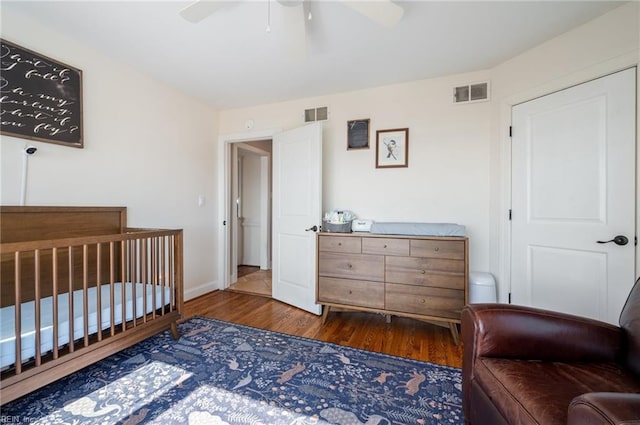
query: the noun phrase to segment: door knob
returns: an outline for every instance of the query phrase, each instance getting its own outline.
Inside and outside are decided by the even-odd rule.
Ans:
[[[315,225],[307,229],[304,230],[306,231],[310,231],[317,232],[318,230],[318,226]]]
[[[603,244],[613,242],[618,245],[622,246],[628,244],[629,241],[627,237],[622,235],[617,235],[619,236],[615,236],[612,240],[606,241],[597,241],[597,243]]]

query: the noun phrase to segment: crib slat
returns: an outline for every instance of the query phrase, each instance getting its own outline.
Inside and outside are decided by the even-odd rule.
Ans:
[[[102,340],[102,312],[101,289],[101,275],[102,255],[101,244],[97,242],[96,249],[97,254],[96,271],[96,296],[97,318],[97,340],[100,341]]]
[[[173,236],[168,236],[169,242],[168,257],[169,255],[169,270],[168,279],[170,290],[170,311],[174,311],[175,301],[175,280],[174,271],[175,273],[174,266],[174,253],[171,247],[175,245],[175,240]]]
[[[160,246],[160,237],[154,237],[156,250],[155,249],[156,258],[156,262],[155,273],[156,273],[154,285],[154,292],[156,295],[156,299],[154,303],[154,310],[158,311],[158,290],[161,289],[161,270],[160,266],[161,260],[160,262],[161,257]]]
[[[165,241],[165,237],[160,237],[160,251],[161,255],[160,276],[161,299],[162,308],[161,313],[164,317],[165,311],[165,286],[166,272],[165,268],[166,264],[165,259],[166,259],[165,248],[166,250]]]
[[[131,303],[131,311],[132,323],[130,323],[130,327],[136,327],[136,292],[135,283],[133,279],[133,267],[134,267],[132,255],[132,248],[134,241],[128,240],[124,242],[126,246],[126,274],[127,274],[125,282],[132,286],[130,295]]]
[[[35,318],[35,365],[40,367],[41,363],[41,301],[41,290],[40,286],[41,282],[40,275],[40,250],[36,249],[34,252],[35,283],[34,294]]]
[[[15,252],[14,260],[15,270],[15,323],[15,347],[16,351],[15,356],[15,368],[16,374],[20,374],[22,370],[21,341],[22,338],[21,333],[21,270],[21,259],[20,252]]]
[[[86,348],[89,344],[89,319],[88,286],[88,246],[86,243],[83,247],[83,308],[84,330],[84,345]]]
[[[132,305],[133,327],[135,328],[137,325],[137,299],[135,273],[135,247],[136,241],[131,239],[128,243],[128,254],[129,262],[128,273],[128,277],[127,281],[132,283]]]
[[[114,280],[114,266],[115,268],[114,259],[114,242],[109,242],[109,258],[110,280],[110,302],[109,306],[110,314],[110,328],[111,336],[115,336],[115,303]]]
[[[152,262],[151,260],[152,274],[151,278],[152,284],[152,320],[156,318],[156,314],[157,302],[156,298],[157,284],[157,242],[156,238],[151,238],[151,246]]]
[[[58,299],[58,253],[57,248],[52,248],[52,301],[53,321],[52,325],[53,335],[53,359],[57,359],[59,355],[58,349],[59,322]]]
[[[147,271],[148,265],[147,261],[148,259],[147,252],[148,242],[147,244],[148,238],[143,238],[141,246],[141,281],[143,285],[143,323],[147,323]]]
[[[125,241],[123,240],[120,245],[121,251],[121,259],[120,263],[121,267],[121,295],[122,313],[122,317],[121,324],[123,333],[126,329],[126,268],[125,270],[126,265],[125,262],[126,258],[125,245]]]
[[[69,258],[68,262],[69,268],[69,277],[68,300],[69,312],[68,316],[69,328],[69,352],[74,352],[75,347],[74,346],[74,309],[73,286],[74,267],[73,254],[73,247],[69,245],[68,250]]]

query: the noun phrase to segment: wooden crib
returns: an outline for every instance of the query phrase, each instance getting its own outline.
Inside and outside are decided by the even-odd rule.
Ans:
[[[0,325],[2,332],[0,340],[0,404],[4,404],[166,329],[171,329],[174,338],[178,338],[176,321],[181,318],[183,303],[183,273],[182,230],[135,229],[126,227],[126,207],[29,207],[1,206],[0,211]]]

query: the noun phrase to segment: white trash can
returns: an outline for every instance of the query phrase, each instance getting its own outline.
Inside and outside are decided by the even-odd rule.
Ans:
[[[496,283],[492,274],[485,272],[476,272],[472,271],[470,274],[469,291],[470,289],[469,300],[470,303],[494,303],[497,301],[496,288]]]

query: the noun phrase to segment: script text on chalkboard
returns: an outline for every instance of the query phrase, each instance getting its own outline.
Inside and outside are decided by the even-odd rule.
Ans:
[[[82,108],[82,71],[37,53],[4,40],[0,40],[0,133],[12,136],[81,148],[83,147]]]

